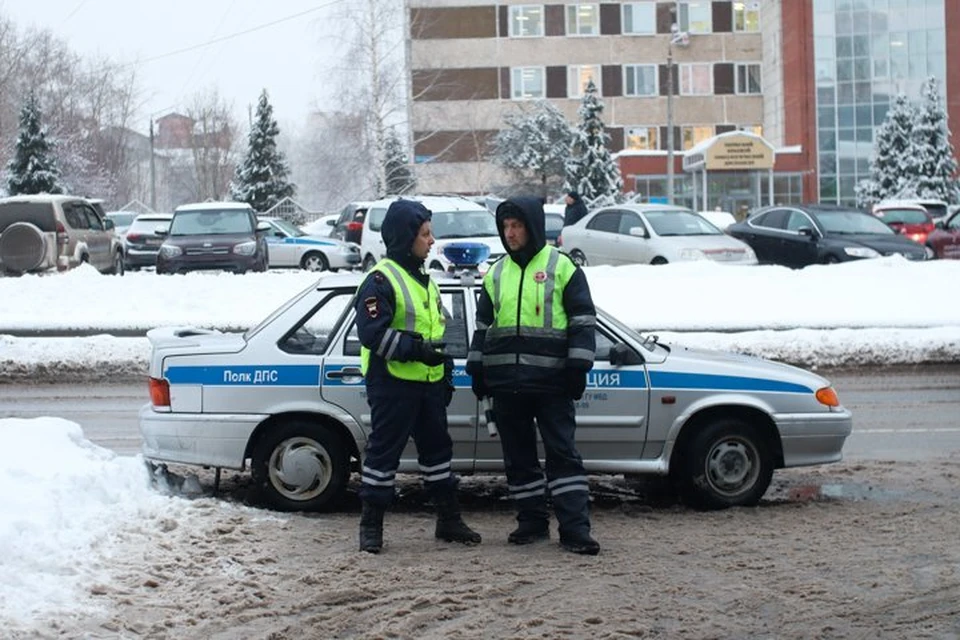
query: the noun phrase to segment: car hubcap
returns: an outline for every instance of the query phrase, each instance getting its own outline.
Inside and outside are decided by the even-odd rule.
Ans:
[[[284,441],[275,448],[268,463],[268,471],[271,484],[280,494],[292,500],[303,501],[312,499],[323,492],[332,480],[333,462],[328,452],[314,440],[303,437],[296,437]]]
[[[710,452],[706,460],[706,471],[710,484],[717,490],[723,493],[734,494],[751,485],[758,477],[759,469],[757,452],[747,443],[735,440],[726,440],[716,444]]]
[[[306,259],[305,264],[305,269],[309,271],[319,271],[323,270],[323,266],[322,262],[319,257],[315,256],[311,256]]]

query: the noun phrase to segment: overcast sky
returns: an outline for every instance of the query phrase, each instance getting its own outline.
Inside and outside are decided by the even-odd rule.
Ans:
[[[14,21],[21,32],[30,27],[47,28],[67,40],[73,50],[80,54],[102,54],[116,61],[135,64],[139,71],[139,85],[143,94],[142,125],[134,124],[134,129],[147,131],[150,116],[157,117],[182,108],[196,92],[216,87],[227,102],[232,103],[239,122],[247,122],[248,106],[254,109],[261,90],[266,87],[281,127],[299,127],[313,106],[323,106],[331,92],[329,66],[337,64],[343,44],[332,39],[331,15],[344,0],[282,0],[273,4],[257,0],[165,0],[159,3],[146,3],[135,0],[0,0],[0,12]]]

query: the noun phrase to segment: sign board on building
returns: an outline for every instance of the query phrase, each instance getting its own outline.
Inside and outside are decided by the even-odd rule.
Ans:
[[[759,137],[740,134],[736,135],[718,136],[704,152],[705,168],[708,170],[768,170],[773,168],[774,162],[774,153],[772,148]]]

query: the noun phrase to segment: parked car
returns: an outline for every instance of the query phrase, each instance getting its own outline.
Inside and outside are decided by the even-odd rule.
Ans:
[[[361,244],[363,228],[365,227],[364,222],[370,203],[366,201],[354,201],[346,204],[341,211],[337,219],[332,233],[333,237],[349,242]]]
[[[692,210],[677,206],[658,204],[625,204],[605,207],[591,213],[572,225],[563,228],[559,244],[578,265],[665,264],[671,262],[707,259],[730,264],[757,264],[755,253],[744,243],[728,236]]]
[[[175,209],[169,228],[157,256],[156,271],[160,274],[180,273],[197,270],[228,270],[240,273],[248,271],[266,271],[268,264],[268,247],[263,233],[271,227],[265,222],[258,222],[255,212],[248,204],[237,202],[205,202],[182,205]],[[159,227],[157,233],[164,233]]]
[[[89,263],[103,273],[123,275],[124,269],[123,250],[119,239],[114,232],[113,220],[104,218],[88,200],[72,195],[43,195],[17,196],[0,199],[0,271],[16,274],[45,271],[52,269],[65,270],[83,263]]]
[[[106,212],[105,217],[113,221],[116,234],[123,236],[131,225],[138,214],[132,211],[113,211],[111,212]]]
[[[157,262],[157,255],[164,240],[164,235],[157,233],[157,229],[168,229],[173,215],[172,213],[145,213],[137,216],[127,230],[123,237],[125,267],[129,270],[138,270],[145,267],[155,267]]]
[[[885,200],[880,202],[879,205],[884,206],[893,205],[916,204],[924,207],[930,215],[934,222],[945,220],[949,213],[949,207],[947,203],[942,200],[931,198],[910,198],[906,199]]]
[[[960,210],[953,212],[945,221],[935,223],[935,229],[927,237],[927,245],[937,258],[946,259],[960,259]]]
[[[299,227],[306,235],[326,237],[334,237],[336,223],[339,218],[339,214],[324,215],[313,221]]]
[[[893,230],[921,244],[925,244],[928,235],[935,227],[932,217],[922,205],[909,203],[897,204],[876,204],[872,209],[872,213],[886,224]]]
[[[828,264],[881,256],[900,255],[909,260],[926,260],[929,252],[921,245],[897,233],[873,215],[858,210],[832,205],[807,204],[774,206],[759,209],[748,218],[728,227],[729,234],[744,241],[752,247],[761,263],[782,265],[797,268],[815,264]]]
[[[264,234],[268,245],[269,263],[270,268],[298,268],[310,271],[324,271],[358,267],[360,263],[360,248],[354,243],[347,243],[334,238],[308,235],[293,224],[281,218],[260,216],[259,220],[271,226]]]
[[[315,510],[335,505],[344,493],[351,472],[357,472],[370,428],[353,300],[363,276],[357,273],[328,275],[302,291],[257,326],[241,334],[187,327],[150,329],[149,400],[138,413],[144,457],[153,464],[171,463],[250,471],[262,501],[279,510]],[[578,448],[589,473],[667,476],[689,503],[705,509],[757,504],[769,486],[775,469],[838,462],[852,426],[851,412],[842,407],[828,380],[802,369],[753,357],[672,346],[639,334],[598,309],[596,363],[588,377],[586,393],[578,405]],[[480,280],[470,276],[458,278],[442,275],[437,280],[448,319],[444,337],[447,352],[454,358],[454,393],[448,409],[454,471],[462,474],[503,473],[501,444],[491,436],[465,370]],[[403,453],[399,471],[413,473],[420,467],[412,443]]]
[[[483,272],[505,252],[496,226],[495,215],[484,206],[465,198],[454,196],[404,196],[404,198],[420,201],[432,214],[432,230],[436,241],[426,259],[427,268],[433,270],[448,271],[455,268],[443,251],[451,243],[474,243],[487,245],[491,253],[479,270]],[[388,207],[399,197],[390,197],[371,202],[363,223],[361,250],[363,270],[368,270],[385,256],[386,250],[381,236],[380,229]]]

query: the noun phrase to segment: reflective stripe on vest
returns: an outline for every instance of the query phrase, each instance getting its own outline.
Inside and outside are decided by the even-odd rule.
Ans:
[[[427,382],[437,382],[444,377],[444,365],[431,366],[418,362],[401,362],[391,359],[400,338],[399,332],[418,333],[426,340],[442,342],[445,328],[445,314],[441,304],[439,289],[432,279],[426,288],[404,269],[390,259],[383,259],[372,269],[383,273],[393,288],[396,308],[391,323],[375,352],[386,361],[387,370],[394,377],[405,380]],[[361,371],[366,376],[371,350],[361,346]]]

